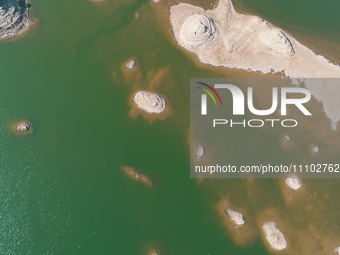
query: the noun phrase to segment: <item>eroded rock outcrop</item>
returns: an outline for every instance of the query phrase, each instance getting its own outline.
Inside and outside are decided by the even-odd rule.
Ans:
[[[184,47],[189,49],[192,48],[197,48],[203,44],[213,40],[217,34],[216,28],[212,19],[204,15],[195,14],[188,17],[183,24],[180,29],[179,34],[179,38],[180,44]]]
[[[31,22],[27,1],[25,0],[1,0],[0,3],[0,39],[4,39],[17,36],[18,35],[28,28]]]
[[[224,213],[228,216],[230,220],[234,222],[234,225],[232,225],[236,228],[239,228],[243,226],[245,224],[245,220],[243,214],[239,212],[235,211],[230,208],[225,208]]]
[[[158,114],[163,112],[165,108],[166,104],[164,98],[155,93],[150,92],[146,91],[138,91],[135,95],[133,101],[137,106],[138,107],[148,113],[154,113]]]

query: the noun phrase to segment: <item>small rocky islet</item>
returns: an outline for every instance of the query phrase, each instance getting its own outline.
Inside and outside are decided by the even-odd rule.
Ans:
[[[31,23],[31,19],[29,9],[29,5],[26,0],[1,0],[0,3],[0,40],[5,39],[11,38],[17,36],[29,27]]]
[[[234,224],[234,228],[241,228],[245,223],[245,219],[243,214],[239,212],[235,211],[229,207],[228,207],[224,209],[224,211],[225,213]]]
[[[32,123],[28,120],[22,120],[13,124],[12,123],[11,129],[14,134],[21,135],[27,135],[33,133],[33,127]]]

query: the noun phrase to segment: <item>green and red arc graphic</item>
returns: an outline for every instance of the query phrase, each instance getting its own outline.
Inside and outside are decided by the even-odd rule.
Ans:
[[[216,90],[211,86],[205,83],[201,82],[197,82],[197,83],[202,85],[206,87],[212,91],[216,96],[218,99],[221,106],[222,106],[222,101],[220,96]],[[202,90],[208,94],[212,99],[215,105],[216,107],[217,105],[217,103],[215,98],[212,93],[208,90],[204,88],[198,87],[197,88]]]

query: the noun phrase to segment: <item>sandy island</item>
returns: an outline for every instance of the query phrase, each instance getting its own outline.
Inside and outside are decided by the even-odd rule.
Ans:
[[[0,3],[0,39],[6,39],[17,36],[22,33],[30,26],[31,20],[27,0],[2,0]]]
[[[297,41],[292,37],[283,31],[257,16],[239,14],[234,10],[231,0],[221,0],[215,9],[206,11],[202,8],[185,3],[181,3],[170,8],[170,20],[175,38],[180,46],[191,52],[195,53],[201,62],[215,66],[222,66],[232,68],[237,68],[252,71],[259,71],[263,73],[284,72],[287,76],[296,78],[303,77],[313,78],[340,77],[340,67],[331,63],[322,56],[317,55],[311,50]]]
[[[130,177],[135,180],[143,183],[150,187],[154,186],[153,185],[153,183],[148,176],[145,175],[138,172],[135,168],[127,166],[122,167],[122,168],[126,174]]]

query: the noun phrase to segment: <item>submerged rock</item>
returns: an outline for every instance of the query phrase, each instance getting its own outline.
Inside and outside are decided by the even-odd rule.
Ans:
[[[154,93],[146,91],[138,91],[135,95],[133,101],[138,107],[148,113],[156,113],[158,114],[163,112],[165,108],[166,104],[164,98]]]
[[[294,190],[296,190],[300,189],[302,185],[300,179],[298,177],[294,176],[289,176],[291,177],[287,177],[285,181],[286,185],[290,188]]]
[[[224,212],[229,218],[231,220],[235,223],[234,226],[235,228],[239,228],[245,224],[245,220],[243,214],[239,212],[235,211],[230,208],[225,208]]]
[[[10,38],[16,36],[30,26],[31,20],[29,12],[28,5],[26,0],[1,0],[0,3],[0,39]]]
[[[287,243],[285,238],[282,232],[276,227],[276,223],[274,222],[266,222],[262,227],[263,230],[265,234],[265,237],[270,246],[275,250],[279,251],[284,249],[287,247]]]

